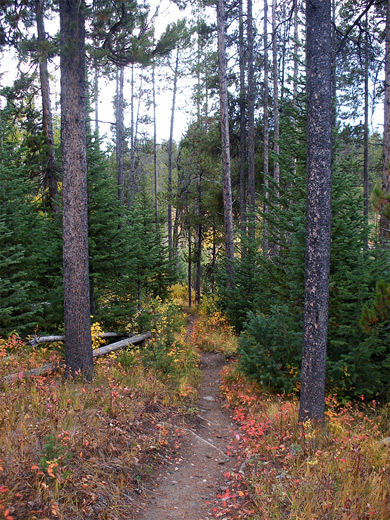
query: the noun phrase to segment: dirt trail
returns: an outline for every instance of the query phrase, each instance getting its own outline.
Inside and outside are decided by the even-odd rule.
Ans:
[[[224,474],[233,470],[235,460],[226,455],[226,446],[232,442],[232,432],[233,428],[227,411],[222,408],[218,395],[219,381],[219,373],[224,364],[223,355],[211,353],[202,353],[201,364],[203,376],[199,392],[199,407],[198,424],[187,428],[181,446],[171,459],[160,471],[154,481],[148,483],[149,489],[137,504],[135,520],[205,520],[211,518],[214,505],[218,500],[217,495],[225,491],[226,485]]]

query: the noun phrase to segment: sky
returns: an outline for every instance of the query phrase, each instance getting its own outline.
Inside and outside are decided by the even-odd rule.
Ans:
[[[157,140],[160,142],[169,138],[172,98],[172,83],[160,75],[157,79],[157,110],[156,114],[157,126]],[[177,111],[175,112],[174,139],[178,142],[185,132],[192,117],[193,108],[191,98],[193,81],[188,78],[180,79],[177,100]],[[99,118],[101,122],[99,125],[100,135],[106,135],[106,144],[113,143],[113,137],[111,125],[114,121],[113,101],[115,93],[115,81],[101,78],[100,85]],[[168,23],[172,22],[184,17],[191,18],[191,7],[187,8],[184,12],[179,10],[176,5],[169,0],[149,0],[152,13],[159,5],[159,14],[156,25],[156,36],[162,33]],[[16,66],[16,61],[10,52],[4,52],[0,57],[0,86],[4,87],[13,83],[17,71]],[[51,84],[53,112],[59,115],[60,111],[59,78],[59,61],[57,58],[50,66],[50,72],[54,79]],[[254,0],[254,21],[260,34],[262,31],[262,0]],[[381,131],[383,123],[383,114],[382,105],[378,104],[371,121],[372,129],[377,128]],[[151,102],[151,94],[147,94],[142,98],[141,111],[144,115],[152,116]],[[56,33],[59,28],[58,17],[46,22],[46,31],[51,35]],[[125,69],[125,97],[130,98],[130,66]],[[145,131],[152,137],[154,127],[150,124],[139,127],[141,131]],[[209,8],[207,15],[209,21],[215,19],[215,9]],[[130,114],[128,109],[125,113],[125,125],[130,126]],[[25,63],[21,65],[21,70],[28,71],[29,65]],[[0,96],[0,103],[4,103]]]
[[[167,80],[157,77],[156,103],[157,137],[158,142],[169,139],[172,98],[171,85]],[[106,135],[107,144],[114,141],[111,126],[114,121],[114,114],[113,101],[115,93],[115,80],[101,78],[99,82],[100,93],[99,108],[99,130],[101,135]],[[180,81],[177,98],[174,128],[174,139],[178,142],[186,130],[191,119],[192,108],[190,101],[192,83],[188,78]],[[152,13],[159,5],[159,14],[156,25],[156,33],[157,37],[163,32],[167,24],[182,18],[191,16],[190,8],[180,12],[177,6],[168,0],[149,0]],[[17,73],[17,62],[12,51],[4,50],[0,56],[0,87],[12,85]],[[54,114],[60,115],[60,102],[59,83],[60,79],[59,66],[59,59],[55,59],[49,66],[49,71],[53,79],[51,83],[52,107]],[[53,36],[59,29],[59,18],[55,18],[45,22],[46,32]],[[150,104],[151,96],[145,95],[141,104],[141,114],[152,116],[152,108]],[[130,67],[125,68],[125,97],[130,98],[130,82],[131,72]],[[151,137],[153,134],[153,124],[146,126],[140,126],[140,131],[145,130]],[[125,114],[125,125],[130,125],[130,115],[129,108]],[[19,67],[24,72],[29,72],[29,66],[25,63]],[[0,104],[4,105],[4,100],[0,98]],[[93,119],[94,114],[90,114]]]

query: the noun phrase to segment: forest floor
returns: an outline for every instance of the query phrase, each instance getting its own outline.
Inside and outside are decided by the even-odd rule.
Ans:
[[[221,500],[217,495],[223,495],[229,486],[226,474],[234,470],[237,463],[232,455],[227,454],[234,437],[231,419],[227,411],[223,409],[219,393],[219,373],[226,361],[221,354],[203,352],[200,365],[203,375],[199,391],[199,412],[193,425],[183,428],[184,434],[180,447],[172,453],[171,457],[150,481],[154,489],[146,489],[136,508],[136,520],[203,520],[215,515],[215,511]]]
[[[326,431],[311,423],[298,424],[299,397],[270,394],[242,374],[237,365],[237,336],[219,310],[207,314],[195,310],[172,314],[168,306],[162,315],[160,303],[160,318],[153,338],[146,348],[132,349],[96,360],[94,381],[87,384],[82,380],[64,381],[62,373],[13,380],[0,386],[0,517],[9,520],[205,520],[285,519],[316,520],[331,517],[337,520],[371,519],[386,520],[390,517],[390,437],[390,405],[364,401],[343,403],[334,395],[326,397]],[[0,341],[0,377],[54,360],[57,349],[37,346],[33,349],[15,335]],[[172,340],[171,327],[176,321],[178,326]]]

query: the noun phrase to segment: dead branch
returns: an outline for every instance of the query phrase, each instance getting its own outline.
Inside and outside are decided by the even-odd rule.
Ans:
[[[2,382],[11,382],[18,379],[23,379],[35,376],[44,376],[57,371],[64,366],[64,362],[60,362],[56,363],[49,363],[33,369],[27,370],[21,370],[20,372],[7,375],[8,376],[3,377]],[[151,333],[147,331],[146,333],[134,336],[99,348],[93,351],[93,357],[96,358],[101,357],[110,353],[121,349],[130,345],[136,345],[141,344],[151,337]],[[57,339],[49,341],[63,341]],[[51,336],[55,338],[60,336]],[[105,333],[108,334],[115,334],[113,333]]]

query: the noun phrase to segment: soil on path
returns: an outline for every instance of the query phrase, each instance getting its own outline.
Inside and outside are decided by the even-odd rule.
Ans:
[[[233,470],[235,462],[233,458],[227,455],[227,446],[232,443],[233,427],[228,412],[222,407],[219,397],[219,374],[225,362],[223,355],[212,353],[202,353],[201,365],[203,376],[199,391],[199,411],[197,424],[185,428],[186,433],[182,439],[181,447],[177,451],[149,484],[149,490],[143,494],[135,511],[135,520],[206,520],[213,516],[212,510],[216,503],[221,501],[217,498],[217,494],[223,494],[227,486],[224,475]]]

